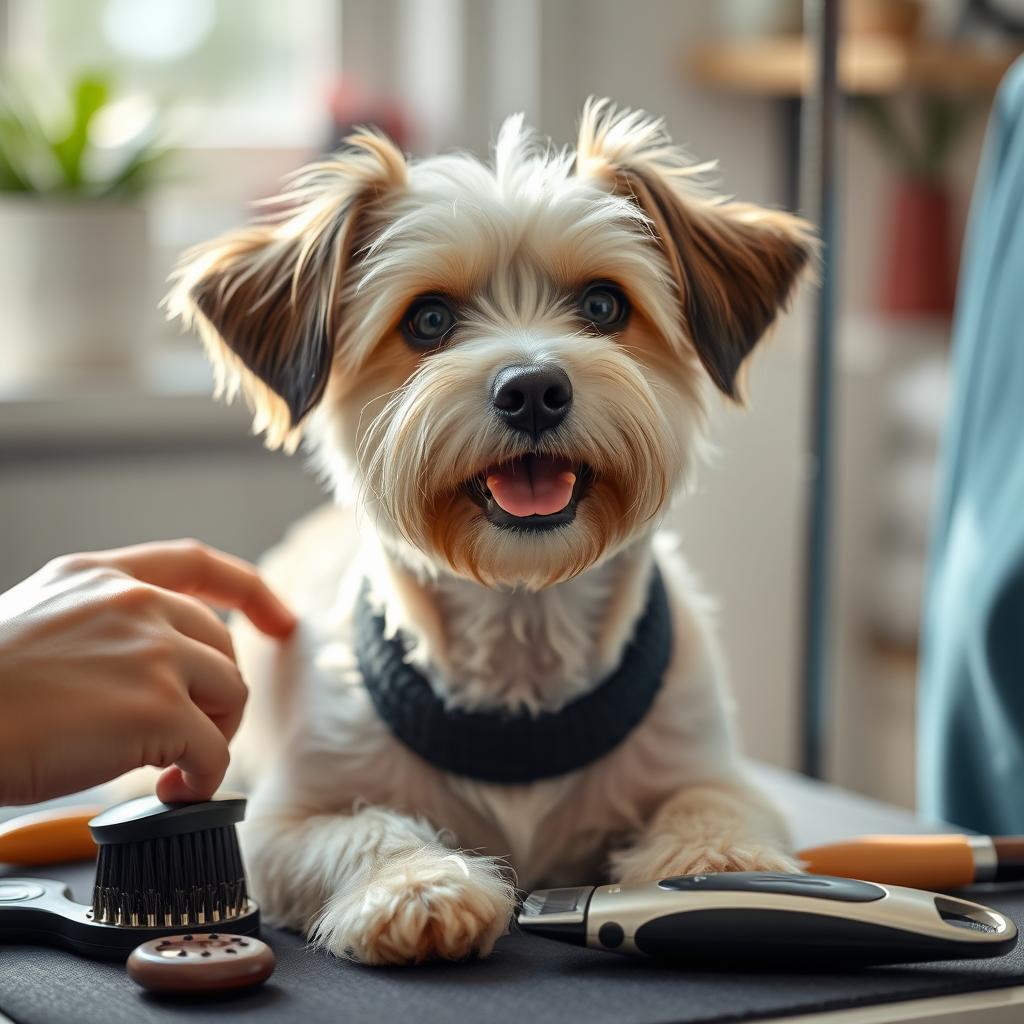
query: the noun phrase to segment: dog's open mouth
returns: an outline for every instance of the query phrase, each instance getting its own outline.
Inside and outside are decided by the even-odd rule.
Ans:
[[[562,457],[532,453],[487,468],[466,483],[467,492],[483,509],[489,521],[497,527],[525,530],[542,530],[569,524],[574,520],[578,503],[592,478],[592,470],[585,464]]]

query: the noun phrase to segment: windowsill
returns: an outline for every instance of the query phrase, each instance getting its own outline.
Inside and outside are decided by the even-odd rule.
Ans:
[[[0,383],[0,452],[17,455],[113,446],[118,449],[194,447],[208,444],[252,449],[260,443],[250,436],[248,415],[241,400],[230,407],[211,398],[214,385],[211,371],[200,347],[177,344],[157,348],[134,373],[96,373],[60,379]]]

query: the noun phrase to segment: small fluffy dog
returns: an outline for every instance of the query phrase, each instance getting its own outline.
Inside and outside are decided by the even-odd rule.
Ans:
[[[685,489],[701,450],[708,383],[735,399],[744,360],[783,307],[815,248],[809,225],[787,214],[714,197],[657,120],[592,100],[583,111],[575,153],[544,148],[515,116],[500,129],[492,167],[462,153],[409,162],[388,139],[369,131],[357,132],[338,155],[303,169],[262,219],[188,253],[177,274],[169,311],[199,329],[227,394],[243,391],[270,446],[293,451],[301,440],[343,502],[300,523],[265,562],[266,575],[303,618],[297,638],[279,649],[240,625],[236,649],[254,695],[234,757],[255,788],[243,837],[254,890],[269,920],[298,929],[331,952],[374,964],[486,955],[507,926],[520,887],[739,869],[793,870],[780,817],[741,774],[719,682],[719,663],[700,600],[681,560],[653,536],[674,495]]]

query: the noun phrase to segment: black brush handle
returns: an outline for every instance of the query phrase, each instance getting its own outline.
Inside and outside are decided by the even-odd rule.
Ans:
[[[176,835],[232,826],[244,819],[246,800],[241,794],[225,792],[217,794],[208,801],[197,803],[165,804],[154,796],[136,799],[115,806],[101,813],[89,822],[89,827],[97,846],[140,842]]]

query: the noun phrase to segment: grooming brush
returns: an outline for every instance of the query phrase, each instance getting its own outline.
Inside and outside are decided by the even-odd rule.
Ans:
[[[934,889],[955,889],[979,882],[1024,881],[1024,836],[946,835],[871,835],[803,850],[796,855],[812,873],[852,877],[885,883]]]
[[[198,931],[252,935],[259,931],[259,909],[249,898],[235,826],[244,816],[245,799],[233,794],[221,794],[204,803],[167,805],[152,797],[133,800],[102,812],[88,824],[99,853],[91,907],[71,901],[68,887],[60,881],[41,878],[0,878],[0,941],[36,942],[61,945],[81,954],[106,959],[124,959],[133,948],[150,939]]]
[[[979,904],[919,890],[841,878],[759,873],[725,873],[674,877],[650,883],[537,890],[526,898],[518,922],[523,931],[590,948],[677,961],[684,965],[733,964],[846,967],[1000,956],[1014,947],[1018,932],[1012,920]]]
[[[23,814],[0,825],[0,863],[38,866],[96,857],[97,848],[87,823],[104,809],[97,806],[71,806]]]

